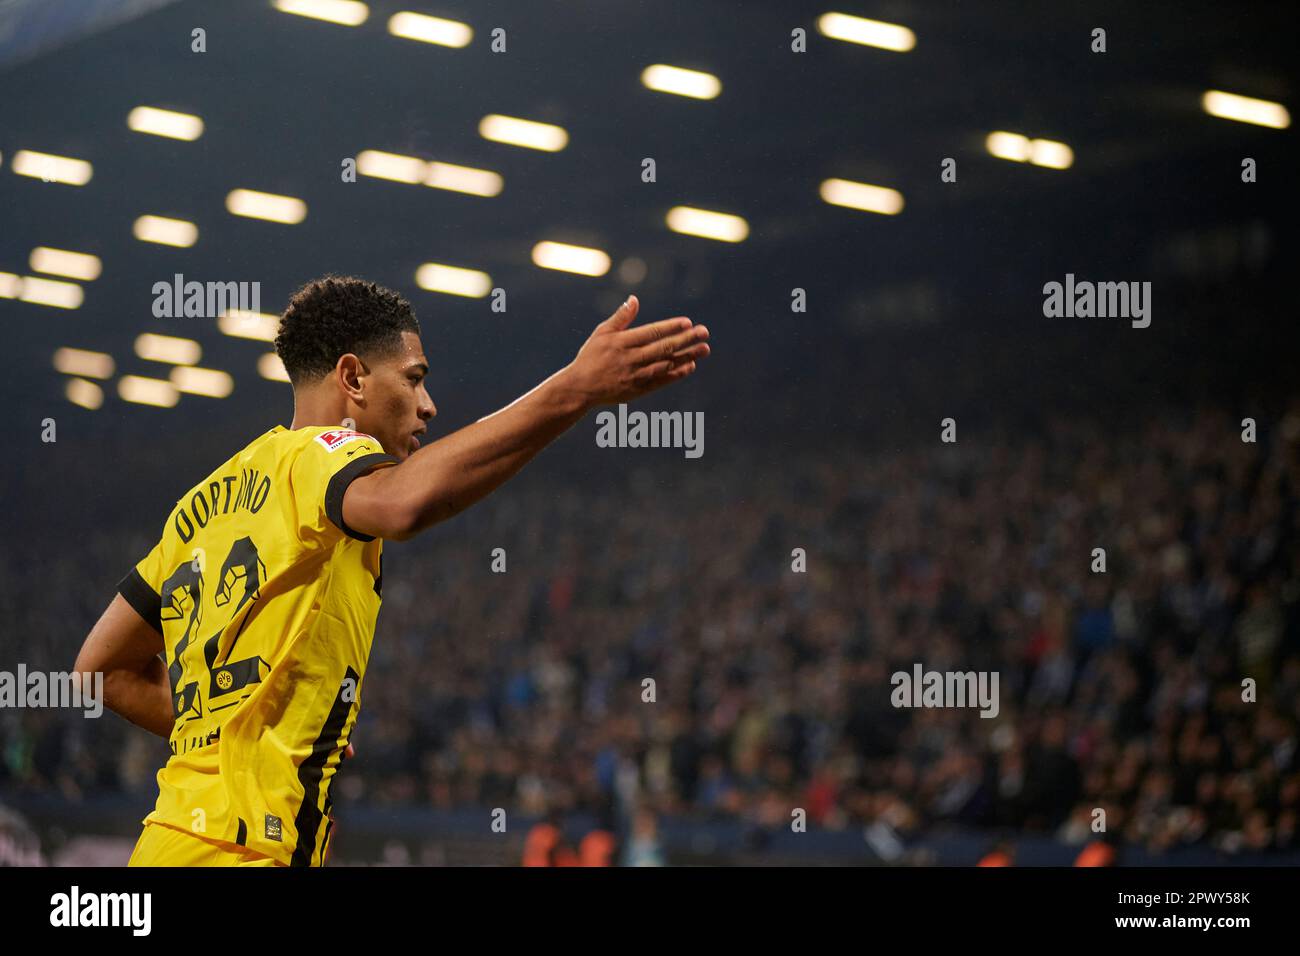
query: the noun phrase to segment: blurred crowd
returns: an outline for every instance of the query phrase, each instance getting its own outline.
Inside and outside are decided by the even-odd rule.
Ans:
[[[1300,684],[1300,407],[1243,440],[1241,418],[1217,409],[1124,424],[1085,419],[1056,422],[1031,435],[964,434],[956,441],[897,448],[830,447],[764,459],[759,448],[686,462],[671,452],[608,450],[608,472],[566,485],[528,475],[432,533],[385,548],[383,608],[362,690],[354,759],[339,773],[339,798],[383,806],[490,807],[541,817],[582,812],[625,837],[631,862],[656,861],[654,818],[740,820],[757,829],[789,828],[798,808],[813,828],[864,828],[902,843],[946,825],[1048,835],[1080,846],[1099,835],[1154,852],[1197,844],[1228,853],[1298,848]],[[121,573],[153,543],[137,529],[115,534],[107,525],[76,550],[5,553],[0,612],[15,628],[1,643],[4,660],[66,670]],[[164,745],[113,716],[90,722],[55,713],[0,711],[0,787],[57,788],[67,795],[150,788]],[[998,672],[999,716],[984,720],[977,709],[893,707],[892,673],[925,670]],[[653,454],[674,455],[671,470],[638,463]]]

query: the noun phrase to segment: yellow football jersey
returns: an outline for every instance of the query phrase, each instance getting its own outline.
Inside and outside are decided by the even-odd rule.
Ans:
[[[341,500],[350,481],[372,469],[397,463],[373,437],[346,429],[317,426],[291,430],[277,425],[236,454],[178,500],[155,547],[118,585],[122,596],[162,633],[175,716],[170,758],[158,774],[159,798],[144,823],[162,822],[205,838],[244,846],[290,865],[321,865],[329,837],[330,785],[354,725],[381,598],[381,541],[353,531],[344,524]]]

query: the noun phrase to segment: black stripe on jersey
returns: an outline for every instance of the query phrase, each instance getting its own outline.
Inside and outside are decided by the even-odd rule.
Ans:
[[[142,577],[134,566],[121,580],[116,587],[118,591],[138,614],[160,634],[162,634],[161,619],[161,597]]]
[[[334,823],[332,818],[327,821],[324,835],[322,840],[321,855],[321,865],[324,866],[327,857],[329,841]]]
[[[242,846],[246,845],[247,835],[247,827],[245,821],[241,818],[237,818],[238,822],[238,828],[236,842],[238,845]]]
[[[345,686],[350,678],[354,688],[359,680],[359,674],[349,666],[320,733],[313,745],[312,752],[299,767],[298,778],[304,789],[303,801],[295,820],[297,840],[290,866],[309,866],[316,851],[316,838],[323,816],[318,804],[323,773],[329,756],[336,750],[352,703],[344,699]]]
[[[397,462],[396,457],[383,453],[373,453],[355,459],[335,473],[328,483],[325,498],[325,509],[327,517],[338,527],[352,538],[366,542],[374,540],[374,536],[367,535],[350,529],[344,521],[342,511],[344,493],[351,482],[376,465],[386,462]]]

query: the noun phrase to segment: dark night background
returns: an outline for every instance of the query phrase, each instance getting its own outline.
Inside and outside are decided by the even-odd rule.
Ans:
[[[683,314],[710,326],[713,354],[687,383],[644,400],[640,408],[705,412],[705,455],[597,449],[589,417],[479,511],[385,552],[397,595],[380,615],[370,697],[357,733],[357,834],[396,829],[442,848],[427,859],[456,862],[462,823],[398,815],[499,805],[606,821],[630,845],[647,804],[660,814],[667,857],[690,855],[672,835],[707,818],[754,854],[835,761],[854,759],[826,828],[889,826],[919,844],[953,824],[968,863],[995,834],[1058,834],[1075,804],[1104,799],[1089,789],[1090,692],[1131,667],[1138,690],[1108,731],[1115,746],[1160,731],[1161,675],[1188,663],[1221,691],[1243,667],[1242,615],[1277,613],[1267,729],[1207,710],[1199,735],[1223,741],[1220,830],[1248,833],[1254,807],[1274,830],[1300,793],[1294,759],[1300,667],[1297,441],[1283,425],[1295,401],[1296,134],[1212,118],[1199,105],[1213,88],[1296,105],[1293,4],[972,3],[592,2],[446,2],[419,9],[472,24],[473,45],[451,50],[389,37],[382,24],[406,4],[379,0],[357,30],[282,14],[261,2],[176,3],[36,51],[0,31],[0,270],[22,275],[35,245],[95,253],[104,265],[76,311],[0,299],[9,366],[0,388],[9,423],[0,665],[66,669],[121,575],[149,548],[175,499],[251,438],[292,417],[290,386],[259,378],[255,364],[270,344],[223,336],[212,319],[154,319],[152,286],[178,272],[198,281],[260,281],[263,312],[279,312],[299,284],[330,271],[369,277],[406,295],[422,323],[436,438],[499,408],[571,359],[592,327],[635,291],[645,320]],[[944,771],[960,750],[916,743],[896,712],[853,711],[909,649],[965,667],[1000,661],[1027,732],[1028,797],[998,805],[999,757]],[[73,807],[122,800],[116,832],[129,836],[150,803],[150,776],[103,766],[138,733],[110,715],[88,731],[29,716],[3,723],[0,792],[28,813],[55,794]],[[205,367],[228,370],[236,384],[227,400],[186,396],[171,410],[127,404],[109,381],[97,411],[71,405],[50,357],[62,345],[111,353],[121,374],[161,374],[131,349],[142,331],[198,339]],[[366,148],[497,170],[506,189],[491,200],[339,173],[341,160]],[[1158,510],[1187,554],[1189,579],[1145,584],[1133,550],[1098,595],[1086,578],[1089,548],[1135,530]],[[1043,285],[1069,273],[1081,280],[1152,282],[1152,320],[1043,318]],[[919,42],[905,55],[831,41],[813,27],[826,8],[909,25]],[[508,294],[508,308],[418,289],[414,271],[427,260],[485,270]],[[570,145],[554,155],[485,141],[476,126],[491,111],[559,124]],[[992,158],[983,137],[1000,128],[1069,143],[1075,165],[1059,171]],[[678,203],[744,215],[751,235],[734,246],[670,232],[663,214]],[[823,204],[816,187],[829,176],[887,185],[906,197],[900,216],[879,216]],[[1122,488],[1114,502],[1078,520],[998,486],[1024,462],[1046,490],[1087,504],[1108,473]],[[310,212],[297,227],[229,216],[223,199],[238,186],[302,197]],[[528,255],[543,238],[600,247],[615,264],[601,279],[541,270]],[[1113,646],[1092,636],[1090,612],[1127,595],[1143,610],[1115,671],[1089,673]],[[639,73],[659,61],[719,75],[723,93],[707,103],[645,90]],[[11,156],[24,148],[91,160],[95,176],[80,189],[14,175]],[[1034,698],[1053,611],[1059,597],[1075,678],[1060,698]],[[207,126],[195,143],[134,134],[124,117],[142,103],[196,113]],[[646,721],[588,701],[661,673],[670,716]],[[130,224],[146,212],[197,222],[199,243],[183,250],[135,241]],[[465,767],[500,741],[519,741],[514,707],[554,732],[476,775]],[[1136,818],[1159,793],[1159,759],[1148,754],[1145,783],[1097,782]],[[1245,416],[1260,422],[1259,459],[1203,460],[1197,442],[1236,442]],[[745,717],[767,693],[784,701],[748,766]],[[1081,547],[1074,575],[1044,570],[1037,551],[1064,534]],[[741,800],[701,809],[700,787],[716,757]],[[821,714],[823,676],[853,671],[847,711]],[[1006,580],[966,559],[1007,528]],[[383,644],[417,649],[434,671],[427,693],[401,685],[412,662]],[[934,605],[915,597],[915,561],[943,567]],[[806,547],[823,580],[789,584],[790,548]],[[1199,793],[1170,755],[1172,806],[1196,806]],[[650,800],[626,801],[617,767],[633,765]],[[919,524],[889,511],[894,496],[922,495]],[[486,555],[499,544],[511,552],[511,574],[492,580]],[[1219,569],[1234,581],[1219,620],[1210,609]],[[1123,837],[1135,852],[1169,852],[1139,827]],[[621,282],[617,266],[631,256],[646,262],[645,279]],[[77,828],[37,824],[48,852]],[[958,421],[956,449],[938,444],[944,417]],[[885,793],[908,804],[916,820],[899,825]],[[488,33],[508,29],[508,53],[489,52]],[[208,53],[190,53],[189,30],[205,27]],[[1089,52],[1092,28],[1107,29],[1107,53]],[[790,52],[790,30],[808,30],[808,52]],[[1237,759],[1243,737],[1276,743]],[[1241,182],[1242,158],[1257,160],[1258,182]],[[957,183],[940,182],[943,158],[957,160]],[[658,182],[641,182],[642,158],[656,159]],[[1183,588],[1199,595],[1191,619],[1181,616]],[[1256,803],[1233,803],[1244,772]],[[807,290],[807,312],[790,311],[793,288]],[[57,443],[40,441],[43,419],[57,420]],[[944,509],[979,499],[969,521]],[[339,852],[373,856],[362,838]]]

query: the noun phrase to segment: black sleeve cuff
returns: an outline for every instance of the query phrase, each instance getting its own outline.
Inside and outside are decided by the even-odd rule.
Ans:
[[[160,634],[162,634],[161,617],[161,598],[143,578],[134,566],[119,582],[117,590],[141,617]]]
[[[325,509],[327,517],[346,534],[354,539],[366,542],[374,540],[374,536],[363,534],[348,527],[344,521],[342,511],[344,494],[351,482],[375,466],[387,462],[397,463],[398,459],[386,453],[373,453],[354,460],[334,474],[327,487],[325,498]]]

